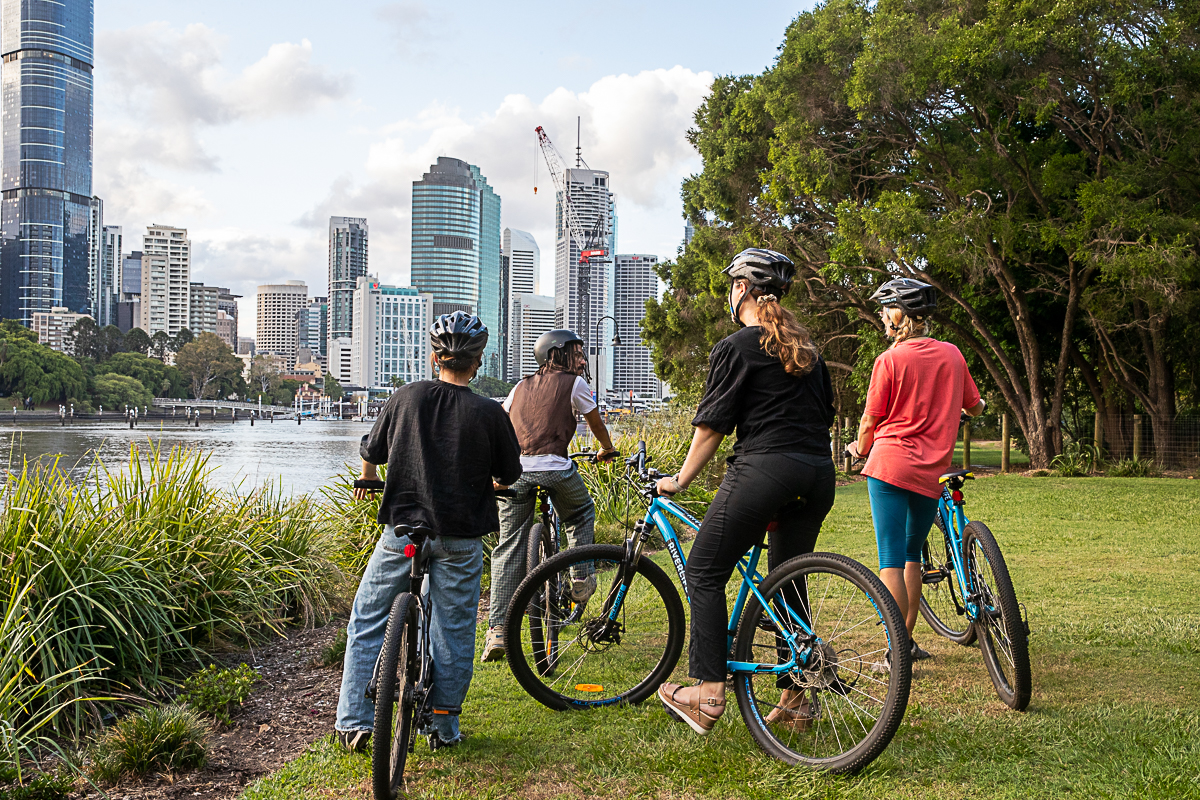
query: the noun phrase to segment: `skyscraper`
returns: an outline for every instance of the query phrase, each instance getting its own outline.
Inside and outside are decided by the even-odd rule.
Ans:
[[[186,229],[157,225],[151,225],[143,237],[141,281],[141,328],[150,336],[161,330],[173,337],[182,329],[188,327],[190,314],[190,247]]]
[[[614,313],[623,344],[613,349],[612,390],[626,396],[631,390],[635,396],[661,398],[661,384],[654,372],[650,351],[642,342],[640,324],[646,313],[646,300],[658,297],[658,279],[654,270],[658,256],[639,254],[619,254],[614,257]]]
[[[384,285],[370,276],[359,278],[354,298],[354,334],[351,350],[350,384],[367,388],[389,387],[395,378],[408,383],[430,379],[428,330],[432,322],[432,297],[413,288]]]
[[[88,239],[88,274],[87,278],[88,294],[86,312],[102,327],[101,321],[102,313],[100,308],[103,304],[101,287],[103,268],[103,230],[104,226],[103,201],[98,197],[91,197],[90,204]]]
[[[93,0],[0,0],[0,83],[4,97],[0,119],[0,190],[0,316],[31,324],[33,312],[62,306],[76,312],[88,308],[89,230],[92,190]]]
[[[282,284],[263,285],[257,286],[256,301],[256,330],[255,344],[257,353],[267,352],[279,356],[283,367],[290,370],[294,365],[298,347],[296,312],[308,304],[306,283],[298,280],[289,280]]]
[[[514,382],[535,372],[538,368],[533,349],[536,340],[544,333],[556,327],[554,297],[522,293],[515,297],[510,316],[508,381]]]
[[[366,275],[368,268],[368,227],[366,218],[330,217],[329,227],[328,326],[329,338],[352,338],[352,304],[358,278]],[[262,350],[262,342],[257,345]]]
[[[101,300],[96,307],[97,316],[96,321],[101,328],[116,323],[115,310],[119,296],[123,256],[122,227],[105,225],[102,229],[101,263],[99,286],[99,295]]]
[[[422,179],[413,183],[411,280],[415,287],[434,298],[432,313],[436,316],[461,309],[478,315],[487,326],[501,335],[491,336],[483,356],[482,374],[498,377],[502,374],[503,322],[501,287],[500,224],[501,201],[477,167],[455,158],[439,157]]]
[[[505,345],[507,349],[505,379],[511,382],[519,379],[523,373],[511,371],[520,363],[519,353],[514,357],[520,347],[519,338],[512,330],[517,314],[516,306],[519,296],[524,294],[537,295],[540,283],[540,250],[533,236],[526,232],[505,227],[503,234],[503,252],[507,261],[507,284]]]
[[[189,317],[187,327],[196,336],[204,332],[218,333],[218,300],[221,289],[217,287],[207,286],[201,282],[191,282],[189,286]]]
[[[564,215],[562,192],[556,193],[555,291],[556,317],[559,327],[572,329],[586,342],[592,371],[597,374],[596,352],[592,338],[597,329],[602,354],[601,365],[605,374],[599,377],[602,391],[611,386],[611,347],[607,343],[612,339],[611,322],[604,322],[598,329],[597,322],[613,312],[611,291],[612,256],[616,251],[617,227],[614,195],[611,191],[608,172],[578,167],[565,169],[565,180],[580,223],[585,231],[596,231],[609,257],[607,263],[594,261],[581,271],[580,258],[582,244],[572,237]],[[580,303],[585,294],[588,302]]]

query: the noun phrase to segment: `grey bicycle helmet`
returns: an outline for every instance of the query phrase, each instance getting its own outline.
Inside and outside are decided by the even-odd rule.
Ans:
[[[565,329],[555,329],[543,333],[536,341],[534,345],[534,356],[539,366],[543,366],[550,356],[550,352],[555,349],[561,348],[573,343],[583,344],[583,340],[571,330]]]
[[[479,356],[485,348],[489,337],[488,329],[478,317],[460,310],[449,314],[440,316],[434,320],[429,330],[431,347],[434,353],[440,357],[449,358]]]
[[[730,265],[722,271],[732,280],[744,278],[757,288],[774,290],[781,295],[788,291],[796,271],[794,263],[786,256],[775,251],[757,248],[750,248],[737,253]]]
[[[885,307],[895,307],[901,309],[907,315],[918,317],[928,316],[937,310],[937,292],[932,286],[912,278],[896,278],[885,283],[870,297]]]

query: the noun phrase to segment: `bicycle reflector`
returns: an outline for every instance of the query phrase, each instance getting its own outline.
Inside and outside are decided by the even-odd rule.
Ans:
[[[963,494],[960,490],[955,490],[951,492],[953,501],[960,504],[963,502]]]
[[[404,556],[410,558],[414,558],[416,554],[417,550],[415,545],[410,543],[406,545],[403,550]]]
[[[601,692],[605,689],[602,685],[592,684],[579,684],[575,687],[577,691],[593,693]]]

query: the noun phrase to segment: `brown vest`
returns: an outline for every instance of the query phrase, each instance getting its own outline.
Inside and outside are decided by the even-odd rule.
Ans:
[[[576,431],[576,419],[571,400],[572,389],[578,377],[573,373],[558,371],[545,373],[537,373],[521,381],[515,390],[509,414],[523,455],[531,456],[552,454],[567,457],[569,444]]]

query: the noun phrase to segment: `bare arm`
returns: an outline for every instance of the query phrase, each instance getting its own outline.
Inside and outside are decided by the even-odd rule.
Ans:
[[[708,463],[716,452],[725,435],[704,424],[696,425],[691,444],[684,463],[677,476],[661,478],[656,486],[660,493],[673,494],[686,488]]]
[[[976,405],[969,409],[963,409],[968,416],[977,417],[981,415],[986,407],[986,402],[981,398]]]
[[[854,458],[865,457],[869,452],[873,444],[875,429],[883,417],[864,414],[861,419],[857,440],[851,443],[848,449]]]
[[[377,466],[363,459],[360,475],[361,480],[378,480]],[[372,490],[357,488],[354,491],[354,498],[360,500],[367,498]]]
[[[592,433],[600,444],[602,448],[597,455],[597,459],[601,461],[608,461],[618,453],[612,443],[609,432],[601,417],[598,407],[593,409],[583,415]]]

